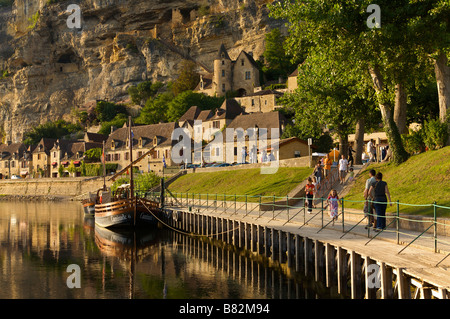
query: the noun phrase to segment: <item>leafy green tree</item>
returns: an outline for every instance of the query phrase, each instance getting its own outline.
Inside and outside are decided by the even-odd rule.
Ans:
[[[85,159],[86,161],[91,162],[97,162],[101,160],[102,152],[102,148],[93,148],[88,150],[84,153]]]
[[[204,110],[209,109],[214,109],[218,107],[223,103],[224,99],[223,97],[213,97],[200,93],[196,93],[192,91],[188,90],[181,93],[168,103],[167,108],[166,117],[168,121],[177,121],[190,107],[194,106],[198,106],[199,108]]]
[[[121,127],[127,122],[128,118],[125,114],[121,113],[119,113],[110,121],[101,123],[101,127],[99,131],[100,134],[109,135],[111,132],[111,127],[113,126],[117,128]]]
[[[167,109],[167,105],[174,99],[174,94],[170,91],[166,92],[162,93],[153,98],[149,98],[145,104],[145,105],[141,110],[139,115],[135,122],[138,124],[156,124],[162,122],[167,122],[167,117],[166,113]]]
[[[139,105],[145,104],[148,99],[155,96],[162,87],[164,86],[163,83],[159,82],[152,83],[151,81],[140,82],[137,86],[132,86],[128,88],[128,95],[129,93],[131,99],[134,104]]]
[[[262,69],[268,80],[278,80],[279,77],[286,77],[295,70],[297,63],[292,63],[292,57],[286,53],[284,46],[285,38],[281,33],[279,28],[273,28],[270,32],[266,34],[265,41],[265,50],[263,54],[265,61],[265,63]]]
[[[404,106],[405,92],[412,82],[420,80],[420,75],[426,67],[422,53],[415,45],[417,38],[417,34],[413,34],[412,23],[420,17],[421,8],[419,2],[406,0],[396,1],[381,0],[376,3],[382,8],[382,23],[381,28],[370,29],[366,22],[369,15],[366,11],[371,1],[334,0],[326,1],[316,0],[304,1],[299,0],[275,2],[271,7],[274,17],[288,19],[290,34],[287,41],[291,53],[295,54],[307,45],[309,55],[313,53],[323,55],[338,63],[346,63],[346,72],[349,77],[370,73],[378,105],[393,154],[394,161],[398,163],[405,161],[409,156],[404,149],[397,124],[394,120],[396,100],[399,106]],[[400,107],[397,118],[402,120],[405,116],[404,108]],[[399,121],[402,128],[404,123]]]
[[[111,121],[119,114],[127,115],[128,114],[125,106],[121,104],[116,104],[111,102],[105,101],[98,101],[95,110],[96,118],[97,116],[98,121],[102,122],[106,122]]]
[[[200,75],[196,71],[196,65],[193,61],[187,60],[183,60],[181,63],[180,73],[176,81],[173,83],[172,88],[174,95],[178,95],[184,91],[193,90],[198,84],[200,80]]]
[[[28,145],[37,144],[43,138],[54,138],[58,139],[77,132],[81,131],[82,127],[78,124],[74,124],[63,120],[58,120],[54,122],[48,122],[44,124],[39,125],[33,128],[29,131],[24,134],[24,143]]]

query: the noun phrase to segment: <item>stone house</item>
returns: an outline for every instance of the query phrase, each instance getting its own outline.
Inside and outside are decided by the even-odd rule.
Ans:
[[[309,156],[309,149],[308,142],[297,137],[293,137],[285,139],[281,139],[279,143],[279,160]],[[314,151],[315,147],[313,144],[311,147],[311,155]]]
[[[158,174],[163,172],[163,157],[167,166],[173,166],[171,151],[175,141],[172,141],[172,133],[178,126],[177,122],[165,123],[137,126],[132,127],[133,136],[132,140],[133,144],[133,153],[132,155],[133,161],[139,158],[155,146],[156,148],[148,155],[133,166],[142,172],[147,172],[152,171]],[[125,123],[124,127],[114,130],[109,136],[105,144],[106,162],[118,163],[118,172],[130,164],[129,141],[130,143],[129,130]]]
[[[241,106],[246,113],[267,112],[271,112],[282,106],[277,104],[277,99],[283,95],[283,93],[275,90],[263,90],[241,97],[236,97],[235,99]]]
[[[0,178],[10,178],[14,175],[21,175],[20,170],[21,169],[20,165],[21,161],[20,160],[23,156],[26,150],[26,146],[22,143],[8,143],[6,144],[0,144]]]
[[[260,80],[259,69],[251,54],[244,51],[241,51],[235,60],[231,59],[223,43],[220,48],[217,56],[214,62],[214,69],[213,74],[202,75],[199,83],[195,89],[196,92],[203,93],[212,96],[225,96],[226,93],[230,91],[235,91],[240,96],[244,96],[253,93],[255,88],[260,86]]]
[[[279,112],[275,111],[276,112],[262,113],[242,114],[237,117],[226,127],[235,130],[234,139],[232,142],[228,141],[224,138],[223,150],[224,154],[228,150],[233,150],[233,156],[234,162],[242,162],[242,148],[245,147],[247,153],[246,162],[261,162],[265,152],[266,155],[273,154],[275,160],[278,160],[280,156],[279,151],[271,149],[272,142],[278,142],[285,128],[287,121],[285,117]],[[244,141],[238,140],[237,131],[243,130],[245,134]],[[211,150],[212,156],[219,156],[220,149]],[[251,129],[256,133],[255,137],[248,138],[251,134],[249,129]],[[272,130],[276,131],[278,136],[272,136]],[[250,142],[256,138],[256,144]],[[229,158],[226,160],[224,156],[224,161],[229,162]],[[250,157],[251,152],[255,156]],[[273,138],[278,138],[274,140]]]
[[[297,83],[298,73],[298,68],[288,76],[288,79],[287,84],[288,90],[286,90],[290,93],[294,92],[298,87],[298,81]]]
[[[51,177],[51,162],[50,151],[53,147],[57,139],[51,138],[42,138],[39,142],[35,148],[32,153],[32,177]]]

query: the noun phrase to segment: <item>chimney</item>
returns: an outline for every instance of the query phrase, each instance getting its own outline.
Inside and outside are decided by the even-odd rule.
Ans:
[[[111,133],[113,133],[115,129],[115,127],[113,126],[111,126]]]

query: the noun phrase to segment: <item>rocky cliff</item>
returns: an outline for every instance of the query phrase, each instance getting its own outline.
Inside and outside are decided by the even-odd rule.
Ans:
[[[221,44],[224,43],[233,59],[242,49],[253,53],[255,60],[263,53],[265,34],[273,28],[283,27],[283,23],[269,18],[269,11],[266,6],[267,0],[72,0],[68,1],[44,0],[15,0],[14,6],[0,10],[0,70],[8,72],[0,72],[0,110],[1,128],[7,139],[20,140],[24,131],[35,125],[62,118],[70,120],[74,109],[83,107],[96,99],[123,100],[127,98],[127,88],[145,80],[167,81],[176,78],[181,60],[187,58],[196,62],[201,73],[213,69],[213,61]],[[75,11],[68,12],[67,7],[75,3],[81,8],[81,28],[70,28],[68,24]]]

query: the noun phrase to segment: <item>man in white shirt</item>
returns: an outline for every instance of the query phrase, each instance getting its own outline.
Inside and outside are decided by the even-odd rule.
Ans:
[[[348,160],[344,157],[346,156],[342,155],[340,160],[339,161],[339,173],[340,183],[343,184],[344,184],[344,178],[345,180],[346,173],[348,169]]]

